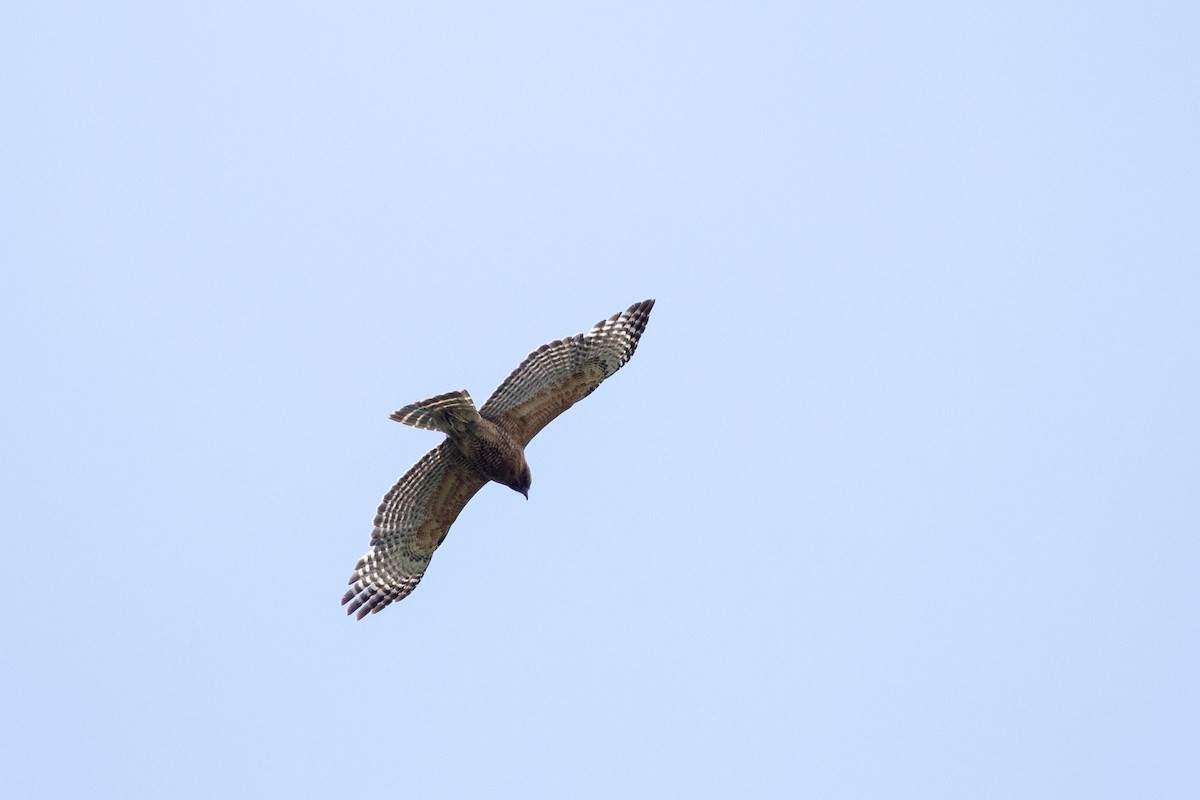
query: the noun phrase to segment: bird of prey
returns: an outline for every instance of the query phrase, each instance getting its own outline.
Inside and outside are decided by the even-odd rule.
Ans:
[[[528,498],[532,476],[523,451],[531,439],[554,418],[593,391],[632,357],[655,301],[651,299],[634,304],[626,310],[596,324],[589,332],[554,341],[533,350],[478,410],[466,390],[443,394],[399,409],[389,417],[406,425],[444,432],[448,438],[420,459],[383,498],[374,521],[369,550],[358,562],[342,602],[359,619],[409,595],[423,577],[432,555],[467,502],[490,480],[505,485]]]

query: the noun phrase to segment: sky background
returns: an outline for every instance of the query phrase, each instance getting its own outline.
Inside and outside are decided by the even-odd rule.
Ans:
[[[1,449],[0,796],[15,798],[497,797],[1192,798],[1200,793],[1200,16],[1196,3],[862,3],[14,3],[0,12]],[[651,296],[658,302],[634,360],[530,444],[531,501],[493,484],[470,502],[412,597],[358,623],[338,603],[384,491],[440,438],[387,420],[396,407],[461,387],[482,401],[528,352]]]

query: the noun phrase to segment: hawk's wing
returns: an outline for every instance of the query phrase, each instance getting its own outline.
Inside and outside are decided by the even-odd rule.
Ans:
[[[481,415],[501,425],[523,446],[527,444],[543,427],[573,404],[589,394],[606,378],[623,366],[633,355],[655,301],[651,299],[635,304],[628,309],[596,324],[589,332],[549,343],[538,348],[500,385],[480,410]]]
[[[421,579],[434,551],[441,543],[464,506],[488,480],[472,469],[450,441],[446,440],[419,460],[384,497],[376,515],[370,543],[372,549],[359,560],[342,603],[349,603],[348,613],[358,612],[359,619],[407,596]]]

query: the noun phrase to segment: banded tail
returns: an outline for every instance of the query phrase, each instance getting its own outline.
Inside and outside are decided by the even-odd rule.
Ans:
[[[454,429],[480,420],[480,415],[467,391],[462,390],[443,394],[404,407],[392,413],[390,419],[422,429],[436,430],[449,433]]]

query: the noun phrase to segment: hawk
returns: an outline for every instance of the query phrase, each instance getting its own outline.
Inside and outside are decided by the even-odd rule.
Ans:
[[[505,485],[528,498],[532,475],[523,452],[529,441],[553,419],[593,391],[632,357],[655,301],[651,298],[596,324],[588,333],[553,341],[532,351],[478,410],[466,390],[443,394],[401,408],[389,417],[405,425],[444,432],[448,438],[420,459],[384,497],[375,517],[369,551],[358,562],[342,602],[359,619],[409,595],[423,577],[433,554],[467,502],[490,480]]]

